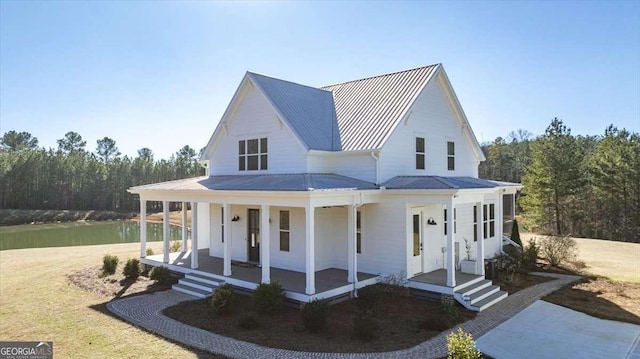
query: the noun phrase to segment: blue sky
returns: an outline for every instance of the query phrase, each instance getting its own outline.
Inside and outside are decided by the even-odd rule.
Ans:
[[[140,147],[150,147],[158,158],[166,158],[186,144],[198,149],[204,147],[246,70],[313,86],[319,86],[442,62],[479,141],[489,141],[521,128],[540,135],[553,117],[561,117],[575,134],[601,134],[609,123],[640,133],[640,1],[521,2],[203,2],[162,2],[0,1],[0,133],[12,130],[32,132],[44,147],[57,147],[56,141],[68,131],[78,131],[88,143],[88,150],[95,150],[96,140],[105,136],[113,138],[124,155],[134,155]]]

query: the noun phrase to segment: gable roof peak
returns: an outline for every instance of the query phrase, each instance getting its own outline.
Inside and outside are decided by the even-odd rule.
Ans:
[[[443,63],[437,63],[429,65],[420,66],[408,69],[396,71],[388,73],[371,76],[363,78],[327,85],[321,87],[319,88],[325,90],[328,88],[347,84],[357,82],[370,80],[378,78],[400,74],[414,71],[419,70],[423,70],[429,68],[441,67]]]

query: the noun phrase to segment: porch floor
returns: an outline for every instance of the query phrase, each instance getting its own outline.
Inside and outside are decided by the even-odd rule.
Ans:
[[[278,281],[286,291],[305,294],[306,278],[305,272],[300,272],[271,267],[270,272],[271,282]],[[316,294],[351,284],[347,281],[347,271],[341,269],[331,268],[315,272],[315,284]],[[249,264],[232,261],[232,274],[230,278],[257,284],[261,283],[262,275],[262,268]],[[197,272],[204,272],[222,276],[224,264],[223,258],[209,256],[209,249],[200,249],[198,252],[198,260],[199,268],[190,271]],[[170,259],[168,264],[181,267],[190,270],[191,262],[191,251],[181,252],[170,253]],[[155,262],[151,264],[158,266],[163,264],[163,254],[146,256],[144,262]],[[377,275],[362,272],[358,272],[358,281],[361,281],[377,277]]]
[[[444,269],[438,269],[431,272],[419,274],[409,279],[411,281],[435,285],[442,286],[447,286],[447,271]],[[456,270],[455,275],[456,287],[461,287],[468,283],[476,280],[482,276],[471,274],[464,273],[460,271]]]

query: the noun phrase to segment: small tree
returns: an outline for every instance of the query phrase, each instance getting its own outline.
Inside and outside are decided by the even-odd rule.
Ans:
[[[231,284],[227,283],[217,288],[216,288],[211,301],[211,304],[215,313],[218,314],[228,313],[232,311],[235,298],[235,292]]]
[[[305,303],[301,310],[301,319],[304,326],[307,329],[311,332],[316,332],[324,328],[326,324],[329,313],[329,306],[326,302],[319,300],[315,299],[309,303]]]
[[[520,237],[518,223],[516,219],[514,219],[511,233],[511,240],[518,244],[523,248],[524,248]]]
[[[540,242],[541,251],[544,257],[549,261],[550,265],[556,267],[565,262],[575,259],[578,251],[577,242],[572,238],[568,236],[560,237],[562,236],[552,236],[542,239]]]
[[[113,255],[105,255],[103,258],[103,266],[102,268],[103,274],[108,275],[114,274],[116,270],[117,266],[119,262],[119,258],[117,256]]]
[[[458,330],[447,335],[447,341],[448,359],[477,359],[481,358],[481,352],[476,349],[476,345],[471,334],[464,332],[459,326]]]
[[[268,284],[264,283],[259,284],[252,296],[252,300],[255,310],[261,313],[271,313],[279,310],[282,306],[285,297],[284,290],[278,282],[273,282]]]
[[[126,263],[123,270],[123,274],[126,278],[131,279],[137,279],[139,276],[141,271],[140,268],[140,262],[139,260],[135,258],[130,258]]]

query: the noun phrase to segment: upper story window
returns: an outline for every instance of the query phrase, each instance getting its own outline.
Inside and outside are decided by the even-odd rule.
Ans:
[[[267,148],[268,150],[267,142],[267,138],[262,138],[258,139],[239,140],[239,171],[254,170],[268,170]]]
[[[416,146],[416,169],[425,169],[425,139],[421,137],[417,137],[415,138]]]
[[[455,143],[450,141],[448,142],[447,143],[447,162],[448,170],[452,171],[455,170]]]

